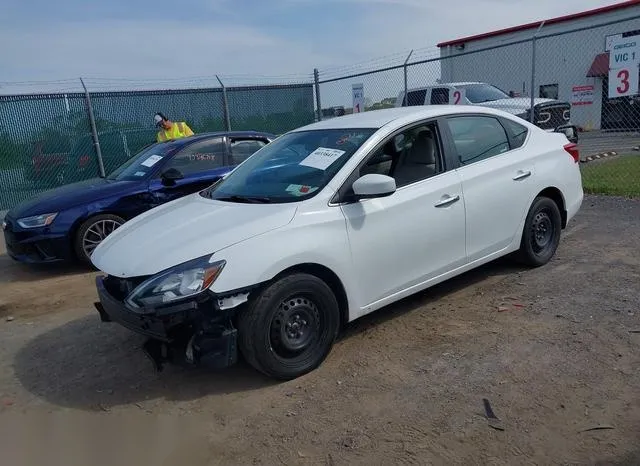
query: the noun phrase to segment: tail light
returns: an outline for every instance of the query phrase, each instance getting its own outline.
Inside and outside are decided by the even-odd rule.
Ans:
[[[569,143],[569,144],[564,145],[564,150],[571,155],[574,160],[575,163],[578,163],[580,160],[579,149],[577,144],[573,143]]]

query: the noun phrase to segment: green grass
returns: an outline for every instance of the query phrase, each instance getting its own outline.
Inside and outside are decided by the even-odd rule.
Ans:
[[[582,178],[584,191],[588,193],[624,196],[631,197],[640,197],[640,155],[622,155],[609,160],[605,160],[594,162],[588,162],[582,169]]]

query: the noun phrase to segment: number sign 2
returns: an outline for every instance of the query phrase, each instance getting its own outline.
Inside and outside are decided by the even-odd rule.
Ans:
[[[449,104],[454,105],[465,105],[466,103],[466,99],[465,101],[466,96],[465,89],[450,89],[449,94]]]
[[[636,95],[638,94],[638,87],[640,70],[635,66],[616,69],[611,69],[609,72],[609,98],[613,98]]]

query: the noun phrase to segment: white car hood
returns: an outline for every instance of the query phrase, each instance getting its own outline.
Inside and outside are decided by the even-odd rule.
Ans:
[[[509,98],[505,99],[501,99],[493,101],[483,102],[476,105],[497,109],[517,115],[526,112],[530,107],[531,102],[530,98]],[[553,101],[553,99],[539,98],[534,98],[534,105],[551,102]]]
[[[251,204],[224,202],[206,199],[196,193],[173,201],[150,210],[126,223],[109,236],[94,250],[91,260],[96,267],[107,274],[125,278],[144,275],[151,275],[187,261],[215,252],[234,244],[283,226],[291,221],[296,211],[296,204]]]

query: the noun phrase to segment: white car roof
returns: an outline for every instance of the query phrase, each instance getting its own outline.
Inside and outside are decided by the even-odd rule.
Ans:
[[[480,82],[453,82],[449,83],[441,83],[445,85],[458,86],[467,85],[482,84],[486,84],[488,83]]]
[[[486,107],[459,105],[435,105],[431,106],[414,106],[400,107],[368,111],[336,117],[314,123],[296,129],[293,131],[300,131],[326,129],[339,129],[372,128],[378,129],[396,120],[403,118],[408,118],[417,120],[437,117],[443,115],[473,113],[485,113],[503,116],[508,115],[501,111]]]

